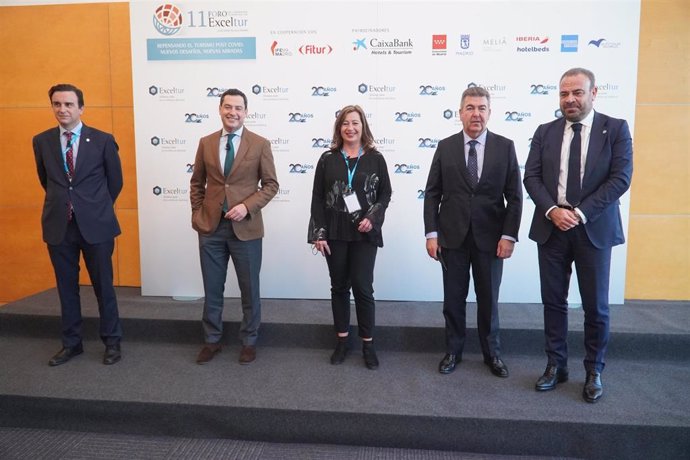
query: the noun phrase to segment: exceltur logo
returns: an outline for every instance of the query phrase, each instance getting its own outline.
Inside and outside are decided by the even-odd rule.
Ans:
[[[397,174],[411,174],[416,170],[420,170],[420,166],[419,165],[411,164],[406,164],[402,163],[404,164],[395,164],[394,167],[394,173]]]
[[[292,112],[288,114],[289,118],[288,122],[293,123],[304,123],[308,120],[314,118],[314,114],[310,113],[308,113]]]
[[[289,173],[302,174],[306,174],[309,170],[313,170],[314,166],[310,164],[298,164],[300,163],[292,164],[293,163],[289,164]]]
[[[153,16],[153,23],[156,30],[163,35],[170,36],[176,34],[180,29],[183,23],[181,10],[176,6],[172,4],[164,4],[157,7]]]
[[[185,123],[202,123],[203,120],[209,118],[209,114],[199,113],[200,114],[194,113],[185,113]]]
[[[436,96],[440,93],[438,92],[442,92],[446,91],[446,90],[445,86],[431,85],[420,85],[419,88],[420,90],[419,95],[424,96]]]
[[[206,89],[207,97],[220,97],[228,88],[211,87],[207,87]]]
[[[510,122],[523,122],[525,118],[530,118],[532,115],[528,112],[506,111],[505,114],[505,121]]]
[[[178,138],[168,138],[155,136],[150,139],[151,144],[154,146],[160,146],[164,147],[169,146],[180,146],[186,144],[186,139]]]
[[[312,138],[312,148],[325,149],[330,149],[332,141],[332,139],[328,138]]]
[[[549,91],[553,91],[557,90],[557,89],[556,85],[531,84],[530,87],[531,88],[530,93],[532,95],[548,95]]]
[[[425,138],[421,137],[417,139],[419,143],[418,146],[420,148],[436,148],[438,144],[439,140],[440,139]]]
[[[155,96],[160,94],[161,98],[168,97],[173,97],[178,96],[184,93],[185,89],[174,87],[161,87],[153,85],[148,88],[148,92],[151,96]]]
[[[374,85],[362,83],[358,87],[358,92],[362,94],[369,93],[383,94],[384,93],[392,93],[396,91],[396,87],[388,85]]]
[[[271,87],[263,86],[258,84],[252,85],[252,93],[256,95],[263,94],[267,96],[272,96],[286,93],[290,90],[286,87],[276,86]]]
[[[443,113],[443,117],[448,120],[454,118],[458,118],[459,114],[458,111],[455,111],[450,109],[446,109]]]
[[[421,114],[417,112],[395,112],[395,121],[398,122],[413,122],[415,118],[421,118]]]
[[[313,86],[311,88],[312,92],[311,96],[320,97],[325,97],[330,96],[330,93],[338,91],[336,87],[335,87]]]

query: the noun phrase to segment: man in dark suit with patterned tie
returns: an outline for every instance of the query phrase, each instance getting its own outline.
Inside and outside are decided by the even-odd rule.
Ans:
[[[97,299],[100,316],[100,336],[105,346],[103,364],[114,364],[121,359],[120,343],[122,332],[113,280],[112,254],[114,249],[114,238],[121,232],[114,210],[114,203],[123,186],[122,170],[116,142],[111,134],[86,126],[81,120],[85,100],[81,90],[71,84],[58,84],[49,90],[51,105],[59,126],[40,133],[33,138],[33,147],[39,180],[46,193],[42,213],[43,239],[46,243],[55,274],[61,306],[62,326],[62,349],[50,359],[49,366],[61,365],[83,352],[82,337],[82,320],[79,289],[79,258],[83,256]]]
[[[597,92],[594,74],[586,69],[574,68],[564,72],[559,85],[560,109],[564,117],[538,127],[533,137],[525,169],[524,185],[536,207],[529,236],[538,243],[538,252],[542,301],[544,306],[545,348],[548,360],[546,369],[535,385],[536,391],[547,391],[568,380],[567,353],[568,309],[568,288],[574,262],[585,317],[584,334],[586,379],[582,394],[584,400],[591,403],[597,402],[603,394],[601,378],[609,335],[609,305],[608,301],[611,254],[612,246],[624,243],[624,237],[618,199],[629,189],[633,167],[632,141],[627,122],[593,111],[593,105]]]
[[[477,300],[477,327],[484,362],[493,374],[500,377],[509,377],[508,369],[501,357],[499,332],[498,299],[504,259],[511,257],[518,237],[522,208],[522,187],[518,162],[513,141],[487,130],[486,125],[490,116],[490,94],[484,88],[471,87],[464,91],[461,99],[460,116],[463,127],[462,131],[440,141],[431,165],[425,190],[424,215],[427,251],[430,257],[442,261],[444,292],[443,312],[446,326],[446,353],[439,365],[439,373],[446,374],[452,372],[461,359],[465,338],[466,298],[468,294],[471,268]]]

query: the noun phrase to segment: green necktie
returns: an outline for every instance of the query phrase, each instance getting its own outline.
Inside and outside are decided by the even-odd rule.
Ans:
[[[224,168],[223,170],[226,177],[229,175],[234,159],[235,153],[233,144],[232,140],[235,135],[230,133],[227,137],[226,151],[226,155],[224,164]]]

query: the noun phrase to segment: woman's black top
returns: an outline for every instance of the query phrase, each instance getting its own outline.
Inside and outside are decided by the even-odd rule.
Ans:
[[[308,232],[308,242],[312,243],[318,240],[368,241],[379,247],[383,247],[383,242],[381,230],[387,207],[390,201],[392,192],[386,163],[382,154],[375,150],[370,150],[362,154],[358,163],[356,158],[345,160],[341,151],[332,149],[323,153],[316,166],[311,205],[311,215]],[[348,167],[351,171],[357,164],[352,183],[352,188],[357,197],[361,209],[353,213],[348,212],[344,199],[348,186]],[[368,218],[372,225],[372,231],[365,233],[357,231],[357,227],[363,218]]]

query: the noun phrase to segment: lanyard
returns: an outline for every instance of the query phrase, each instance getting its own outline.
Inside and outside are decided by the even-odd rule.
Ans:
[[[344,150],[341,148],[341,153],[343,156],[348,174],[348,191],[352,191],[352,181],[360,159],[363,152],[363,147],[360,147],[356,161],[354,167],[350,170],[347,156]]]

